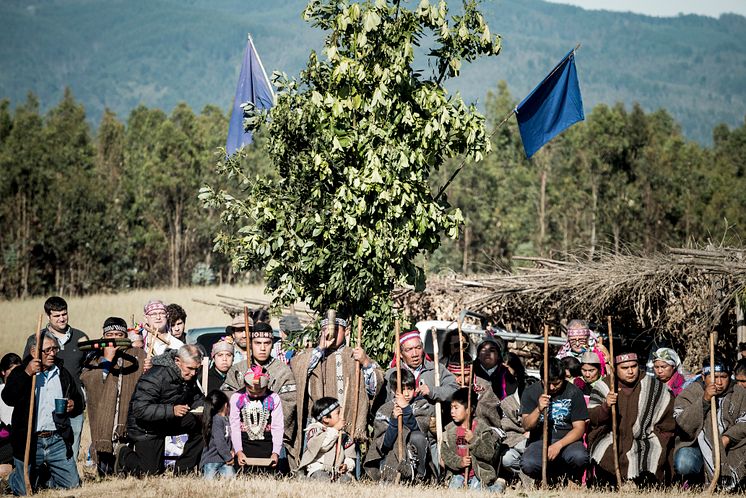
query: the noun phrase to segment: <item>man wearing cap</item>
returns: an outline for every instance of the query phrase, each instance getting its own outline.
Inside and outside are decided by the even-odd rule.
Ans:
[[[640,369],[638,355],[634,352],[627,352],[614,357],[614,365],[618,386],[617,392],[611,394],[609,377],[594,385],[589,402],[591,427],[588,438],[592,461],[596,464],[596,475],[601,483],[615,484],[615,472],[612,439],[611,407],[616,405],[617,418],[618,458],[622,480],[632,480],[639,485],[650,485],[664,482],[664,474],[672,447],[675,424],[673,416],[673,397],[666,385],[655,378],[647,375]]]
[[[250,316],[246,320],[244,313],[242,312],[232,318],[231,324],[226,327],[226,334],[232,337],[234,347],[233,362],[235,364],[245,360],[248,358],[248,330],[246,330],[246,324],[248,320],[249,330],[253,325],[253,321]],[[241,387],[244,385],[242,380]]]
[[[570,321],[566,329],[567,337],[567,343],[558,351],[557,358],[561,359],[568,356],[572,356],[580,360],[583,353],[589,351],[597,355],[601,361],[601,375],[605,376],[610,365],[609,361],[609,352],[601,343],[597,334],[589,329],[588,321],[575,319]]]
[[[61,364],[72,376],[78,388],[82,388],[80,378],[86,354],[78,349],[77,345],[81,341],[88,341],[88,336],[82,331],[71,327],[68,322],[68,305],[62,297],[56,296],[51,296],[44,302],[44,311],[48,318],[48,324],[42,331],[48,332],[56,338],[60,349],[56,357],[61,360]],[[74,439],[72,445],[74,457],[77,461],[80,443],[80,436],[83,428],[84,414],[82,410],[79,414],[70,418]],[[35,340],[35,333],[28,337],[23,356],[28,356],[31,352],[30,348],[31,342]]]
[[[129,444],[120,447],[115,472],[122,472],[136,476],[160,474],[165,470],[163,460],[166,436],[188,434],[188,439],[181,456],[175,464],[176,473],[189,472],[197,468],[203,447],[202,423],[192,411],[203,407],[204,397],[198,385],[197,373],[200,368],[203,356],[201,351],[196,345],[185,345],[176,350],[169,350],[153,359],[153,367],[141,376],[137,384],[129,406],[127,425]]]
[[[113,474],[116,450],[120,442],[125,441],[128,409],[136,385],[142,373],[146,353],[142,349],[129,346],[111,346],[93,350],[86,358],[81,380],[87,392],[92,449],[92,458],[96,462],[99,476]],[[117,340],[127,338],[127,324],[124,319],[117,317],[108,317],[103,325],[103,339]]]
[[[344,409],[341,417],[345,419],[344,431],[353,436],[356,441],[364,441],[367,436],[367,422],[370,404],[369,400],[374,398],[381,383],[381,374],[377,364],[371,360],[359,345],[354,348],[347,347],[345,343],[347,322],[339,317],[332,326],[326,318],[321,323],[321,336],[319,345],[315,348],[298,353],[290,363],[297,386],[296,397],[297,415],[295,453],[300,456],[303,439],[303,432],[314,402],[324,397],[332,397],[340,401]],[[355,373],[359,367],[362,371],[361,382],[355,407]],[[357,426],[352,427],[353,418]]]
[[[296,383],[290,367],[278,359],[271,356],[273,341],[273,330],[270,324],[265,322],[258,322],[253,325],[250,334],[251,358],[251,364],[261,366],[269,375],[268,389],[279,396],[281,401],[284,424],[284,434],[283,445],[290,456],[289,461],[294,467],[296,454],[294,450],[294,442],[296,422]],[[232,365],[221,388],[228,394],[242,389],[245,385],[244,376],[250,370],[248,358]]]
[[[168,349],[177,350],[185,343],[168,333],[168,327],[167,310],[165,304],[159,300],[150,300],[144,307],[144,317],[146,325],[145,350],[148,351],[152,350],[154,355],[161,355]],[[150,365],[146,365],[147,370]]]
[[[716,357],[714,368],[715,382],[710,381],[711,368],[709,358],[704,359],[702,376],[686,387],[676,398],[674,406],[674,416],[678,427],[674,460],[674,469],[683,481],[691,483],[698,481],[704,468],[707,482],[711,480],[714,473],[713,438],[710,409],[712,397],[716,399],[720,438],[721,456],[720,485],[729,490],[740,484],[746,475],[746,389],[731,382],[731,365],[726,359]]]

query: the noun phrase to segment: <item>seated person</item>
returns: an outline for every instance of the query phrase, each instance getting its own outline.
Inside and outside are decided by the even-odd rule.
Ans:
[[[335,480],[342,482],[350,482],[354,477],[356,453],[353,439],[343,429],[345,422],[341,415],[341,408],[339,403],[335,398],[323,397],[314,403],[311,414],[314,421],[307,426],[303,453],[299,466],[299,470],[312,479],[329,482]]]
[[[461,388],[454,393],[451,403],[450,413],[453,421],[446,426],[442,450],[442,459],[445,465],[450,488],[460,488],[466,485],[471,489],[486,490],[494,492],[504,492],[504,480],[498,480],[492,463],[499,441],[498,433],[475,414],[478,402],[477,397],[467,388]],[[465,483],[465,476],[468,472],[468,482]]]

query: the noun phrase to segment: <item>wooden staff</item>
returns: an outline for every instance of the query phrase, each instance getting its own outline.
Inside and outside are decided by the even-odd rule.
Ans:
[[[461,382],[463,387],[465,368],[464,355],[464,344],[462,332],[462,322],[459,318],[458,322],[459,348],[461,375]],[[466,466],[464,470],[464,486],[468,488],[468,478],[470,466]],[[466,402],[469,406],[467,409],[466,426],[468,430],[470,427],[470,419],[468,409],[470,406],[470,402]],[[469,450],[467,445],[466,450],[466,456],[469,457]],[[468,384],[466,387],[469,388]],[[471,398],[468,396],[469,400]]]
[[[340,455],[342,451],[343,435],[343,429],[339,431],[337,442],[336,445],[336,449],[332,473],[332,480],[334,480],[338,477],[339,471],[339,467],[342,465],[339,462]],[[344,413],[345,409],[345,404],[344,399],[340,403],[340,417],[342,417]],[[345,394],[347,391],[349,384],[348,380],[346,379],[344,384],[345,388]],[[342,458],[342,463],[344,463],[344,458]]]
[[[434,365],[435,377],[435,387],[440,388],[440,375],[439,352],[439,346],[436,327],[432,327],[431,329],[433,344]],[[435,420],[436,418],[436,435],[438,456],[440,459],[443,438],[442,425],[442,407],[440,401],[436,401]]]
[[[611,407],[612,429],[612,447],[613,451],[615,475],[617,483],[617,489],[621,489],[622,481],[619,460],[617,439],[618,435],[617,406],[616,403]],[[607,326],[609,338],[610,369],[610,391],[613,395],[616,391],[613,336],[611,316],[607,316]]]
[[[355,385],[355,395],[353,411],[353,416],[351,429],[353,437],[354,438],[357,423],[360,392],[361,374],[361,366],[358,360],[358,365],[356,370]],[[358,317],[356,342],[355,346],[359,348],[361,344],[362,326],[362,317]]]
[[[29,470],[30,450],[31,441],[34,427],[35,409],[35,392],[37,376],[35,373],[32,377],[28,416],[27,427],[27,434],[24,455],[24,466],[23,473],[25,486],[27,495],[32,495],[33,491],[30,480]],[[41,336],[41,330],[43,317],[40,313],[38,320],[37,326],[35,334],[36,342],[35,353],[36,351],[36,359],[41,360],[43,342]]]
[[[401,360],[400,331],[400,326],[399,319],[395,318],[395,340],[396,362],[397,386],[397,394],[402,394],[401,379]],[[401,413],[398,417],[398,427],[397,444],[399,455],[399,460],[401,463],[404,459],[404,442],[402,437],[403,427],[403,416]]]
[[[208,392],[208,383],[209,365],[209,361],[210,361],[208,357],[204,357],[202,360],[202,377],[201,382],[204,395],[207,396]]]
[[[467,400],[466,427],[467,430],[471,430],[471,403],[472,391],[471,386],[472,380],[472,376],[473,368],[469,374],[467,386],[468,391]],[[465,487],[468,487],[468,478],[470,470],[470,466],[467,466],[464,473]],[[466,456],[469,456],[469,448],[467,444],[466,451]],[[464,374],[463,368],[461,374],[463,380]]]
[[[721,443],[720,438],[719,429],[717,421],[717,401],[715,395],[710,400],[710,408],[712,428],[713,468],[713,476],[708,487],[708,493],[712,493],[716,488],[720,474],[721,457],[720,450]],[[711,331],[709,340],[710,366],[710,383],[715,384],[715,353],[716,331]]]
[[[542,487],[547,489],[548,483],[547,476],[548,454],[548,431],[549,427],[548,423],[550,407],[548,405],[544,413],[543,428],[542,461]],[[544,328],[543,366],[543,394],[548,396],[549,374],[549,367],[548,363],[549,357],[549,325],[545,323]]]
[[[244,319],[245,331],[247,343],[247,357],[249,369],[252,364],[252,356],[251,339],[250,330],[249,315],[249,311],[248,306],[244,306]]]

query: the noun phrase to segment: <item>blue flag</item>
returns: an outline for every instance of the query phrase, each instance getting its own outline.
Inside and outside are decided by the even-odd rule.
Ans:
[[[244,113],[241,104],[251,102],[259,109],[270,109],[274,103],[274,94],[270,83],[258,54],[254,46],[251,36],[249,36],[243,59],[241,70],[232,110],[226,144],[227,155],[231,156],[235,151],[252,142],[252,133],[244,130],[243,123],[243,117]]]
[[[526,155],[529,158],[545,144],[557,135],[576,122],[584,120],[584,115],[581,95],[576,70],[573,51],[569,52],[553,70],[515,109],[520,132]]]

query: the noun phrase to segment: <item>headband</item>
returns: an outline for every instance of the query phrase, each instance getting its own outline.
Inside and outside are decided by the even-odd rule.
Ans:
[[[339,326],[345,328],[347,327],[347,321],[341,318],[335,318],[335,322],[336,326]],[[320,323],[320,327],[323,329],[329,326],[329,320],[328,318],[324,318]]]
[[[105,333],[113,331],[122,332],[126,334],[128,331],[127,327],[119,324],[110,324],[103,327],[103,333]]]
[[[421,339],[419,333],[419,331],[415,330],[414,331],[410,331],[405,333],[400,336],[400,340],[399,341],[402,345],[406,342],[413,339]]]
[[[260,388],[267,388],[269,381],[269,375],[262,367],[258,365],[253,365],[244,375],[244,381],[247,385],[254,386],[254,381],[258,379]]]
[[[731,366],[723,362],[716,362],[714,366],[714,373],[731,373]],[[710,374],[711,370],[710,365],[704,365],[702,371],[704,375]]]
[[[250,338],[253,339],[264,338],[269,339],[273,339],[273,330],[271,326],[263,322],[259,322],[254,325],[250,333]]]
[[[144,307],[144,311],[145,315],[148,315],[155,311],[161,311],[166,312],[166,308],[162,301],[154,300],[148,302]]]
[[[332,404],[322,411],[316,418],[316,420],[320,422],[325,417],[329,415],[336,409],[341,406],[339,402],[335,400]]]
[[[586,328],[573,328],[567,330],[566,334],[568,338],[571,337],[589,337],[591,332],[590,329]]]
[[[615,356],[615,364],[618,364],[631,361],[638,361],[638,357],[636,353],[632,352],[633,353],[628,353],[622,354]]]

